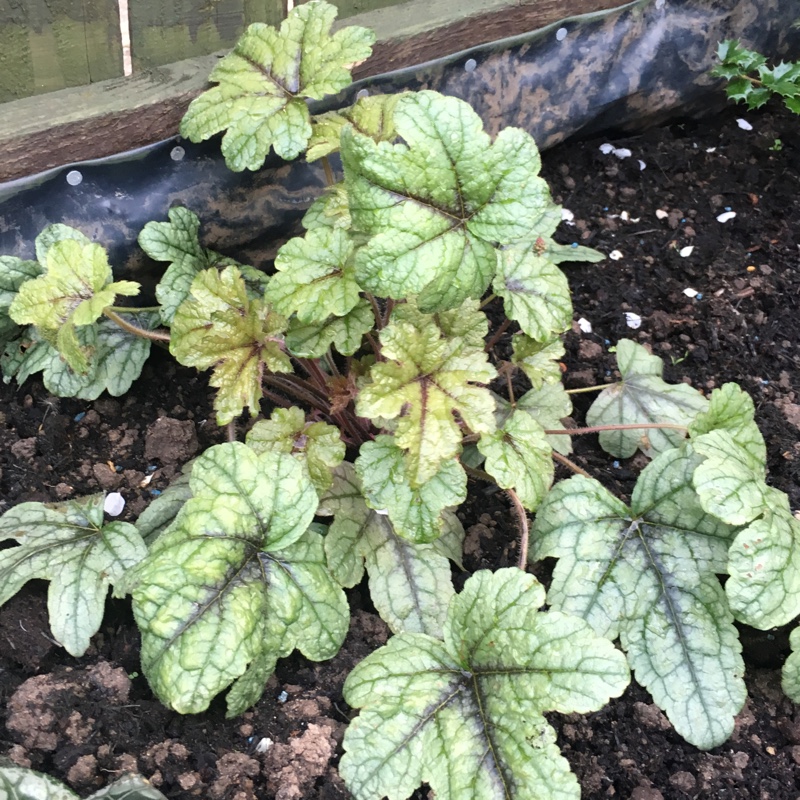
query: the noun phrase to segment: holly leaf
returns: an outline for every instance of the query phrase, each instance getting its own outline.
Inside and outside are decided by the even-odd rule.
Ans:
[[[210,82],[219,84],[193,100],[181,124],[181,135],[195,142],[207,139],[223,130],[222,151],[229,168],[236,171],[261,167],[271,147],[282,159],[293,160],[306,148],[312,134],[311,121],[306,99],[319,99],[339,92],[351,83],[349,67],[368,58],[375,35],[365,28],[350,26],[330,35],[331,26],[337,14],[336,6],[313,0],[292,9],[278,30],[262,23],[251,24],[230,53],[219,62],[209,77]]]
[[[451,600],[442,639],[416,633],[402,632],[358,664],[348,677],[344,690],[346,702],[362,711],[347,729],[339,770],[355,800],[387,796],[393,800],[407,797],[425,781],[440,800],[487,800],[504,797],[532,800],[536,798],[580,798],[579,784],[556,746],[556,734],[543,713],[555,710],[563,713],[594,711],[623,692],[630,678],[624,658],[608,641],[595,636],[584,621],[558,612],[538,612],[546,597],[537,579],[517,569],[501,569],[494,573],[482,570],[468,579],[461,594]]]
[[[349,612],[343,592],[334,584],[325,567],[322,536],[309,529],[318,501],[313,486],[297,461],[290,456],[269,451],[258,455],[244,444],[235,442],[210,448],[194,462],[190,482],[192,497],[186,502],[172,526],[154,542],[150,553],[138,572],[138,582],[133,593],[135,618],[142,633],[142,666],[154,691],[164,703],[180,713],[197,713],[206,709],[212,698],[230,684],[245,675],[229,702],[229,715],[239,713],[259,695],[253,676],[269,674],[277,659],[297,648],[313,661],[332,657],[338,650],[349,626]]]
[[[360,481],[352,464],[344,463],[337,468],[331,489],[322,497],[317,514],[334,517],[325,539],[327,562],[333,576],[344,587],[353,587],[362,581],[365,565],[368,573],[370,596],[379,614],[393,632],[410,631],[441,635],[448,602],[454,593],[449,560],[459,563],[464,534],[463,528],[455,515],[447,511],[443,513],[441,537],[431,543],[415,543],[397,535],[388,516],[371,509],[366,505]]]
[[[570,292],[566,276],[548,257],[536,253],[535,249],[527,244],[501,250],[497,257],[497,271],[493,284],[493,291],[503,299],[507,317],[518,322],[523,332],[538,342],[551,343],[554,334],[559,334],[570,328],[572,317],[572,305]]]
[[[791,514],[787,495],[776,490],[770,490],[767,507],[760,518],[738,533],[729,551],[728,571],[730,576],[724,587],[732,610],[737,619],[759,629],[764,630],[787,624],[800,613],[800,521]]]
[[[277,408],[273,411],[269,420],[258,421],[248,433],[245,442],[258,454],[269,451],[290,454],[298,461],[320,495],[332,485],[333,471],[345,458],[345,446],[338,429],[332,425],[322,422],[307,422],[304,411],[296,407],[286,409]]]
[[[445,509],[460,505],[466,499],[467,477],[461,465],[456,460],[444,462],[436,473],[422,485],[413,487],[408,475],[403,451],[395,443],[394,437],[384,435],[362,445],[355,466],[368,506],[380,513],[387,513],[395,532],[400,536],[416,543],[430,542],[438,538],[443,531],[444,521],[442,514]]]
[[[202,270],[240,265],[235,261],[200,245],[199,236],[200,223],[196,214],[184,207],[173,207],[168,212],[169,222],[148,222],[139,234],[138,242],[147,255],[158,261],[169,262],[169,266],[164,273],[156,288],[156,296],[159,303],[162,322],[167,325],[171,324],[177,309],[189,295],[193,280]]]
[[[344,317],[358,304],[360,297],[360,288],[355,278],[352,256],[355,248],[347,232],[341,228],[327,226],[309,230],[304,237],[295,237],[281,247],[275,261],[276,274],[272,278],[265,292],[265,298],[277,312],[287,317],[295,313],[299,322],[305,324],[324,323],[330,316]]]
[[[54,395],[95,401],[105,390],[114,397],[124,395],[139,376],[150,352],[151,340],[129,333],[110,320],[101,318],[96,324],[76,328],[76,339],[79,346],[90,355],[86,373],[76,373],[61,356],[58,350],[43,339],[38,338],[38,331],[32,327],[18,340],[9,344],[5,353],[3,368],[6,378],[14,376],[20,385],[31,375],[42,371],[45,388]],[[125,317],[143,330],[153,330],[159,321],[157,315],[149,311]]]
[[[109,586],[120,581],[126,573],[146,556],[147,548],[134,526],[123,522],[103,523],[104,494],[59,504],[23,503],[12,508],[0,517],[0,541],[15,541],[17,546],[0,550],[0,605],[8,601],[31,579],[49,580],[48,611],[53,635],[72,656],[81,657],[88,649],[91,637],[100,629]]]
[[[375,364],[370,370],[369,379],[359,393],[356,408],[359,417],[397,419],[396,444],[407,451],[407,475],[413,487],[421,487],[439,471],[441,464],[460,453],[462,433],[459,421],[478,434],[491,433],[494,429],[494,400],[485,385],[497,375],[483,349],[460,337],[446,338],[431,316],[419,313],[408,303],[408,307],[381,331],[382,356],[387,360]]]
[[[77,331],[78,326],[89,326],[96,322],[106,307],[113,305],[116,295],[130,296],[138,294],[141,285],[131,281],[112,282],[112,274],[105,250],[98,245],[67,237],[53,242],[47,249],[43,275],[22,283],[8,310],[9,316],[19,325],[35,325],[66,361],[74,372],[85,373],[89,370],[90,353],[79,343]]]
[[[717,746],[729,737],[746,696],[741,648],[722,586],[716,576],[727,572],[728,548],[737,530],[703,511],[692,484],[693,473],[702,459],[687,446],[662,453],[640,473],[629,509],[593,479],[577,476],[556,485],[540,506],[532,533],[531,558],[558,557],[547,602],[553,607],[585,618],[598,634],[613,639],[619,637],[638,682],[650,691],[656,704],[665,710],[677,732],[702,750]]]
[[[264,300],[249,297],[243,277],[236,267],[229,267],[221,272],[213,269],[200,272],[192,283],[189,298],[180,305],[173,319],[170,346],[170,350],[180,363],[202,369],[214,368],[209,384],[219,389],[214,404],[219,425],[225,425],[241,414],[245,406],[257,413],[262,393],[262,378],[266,370],[273,372],[292,372],[291,362],[283,349],[283,332],[287,325],[286,319],[273,311]]]
[[[366,300],[360,299],[348,313],[341,317],[332,316],[320,323],[303,324],[296,320],[291,320],[286,335],[286,347],[293,355],[304,358],[322,358],[333,344],[341,355],[352,355],[360,348],[364,335],[372,329],[375,323],[372,307]]]
[[[374,95],[361,98],[352,106],[343,110],[327,112],[315,118],[312,124],[313,133],[309,142],[306,157],[309,162],[336,152],[340,149],[340,139],[342,130],[349,125],[362,134],[370,137],[376,142],[393,140],[396,136],[393,120],[394,108],[400,95]]]
[[[371,238],[356,256],[356,275],[360,285],[377,296],[404,299],[417,294],[420,309],[432,311],[458,307],[466,298],[481,298],[496,272],[496,245],[534,237],[553,206],[546,183],[538,175],[541,160],[532,137],[518,128],[505,128],[492,143],[478,115],[466,102],[429,91],[400,95],[394,110],[394,126],[403,143],[377,142],[347,126],[341,133],[341,150],[354,227]]]
[[[547,384],[561,384],[562,374],[558,360],[564,356],[565,352],[563,343],[559,337],[552,337],[542,343],[524,334],[518,334],[512,337],[512,362],[520,367],[529,379],[534,389],[538,389]]]
[[[622,339],[617,343],[617,359],[621,382],[601,392],[587,412],[586,420],[589,426],[647,423],[670,423],[688,426],[699,413],[707,411],[709,402],[696,390],[685,384],[668,384],[662,379],[663,363],[661,359],[648,353],[644,347],[630,340]],[[629,458],[639,449],[651,457],[681,444],[685,435],[682,430],[658,429],[630,429],[600,432],[599,439],[601,447],[616,458]]]
[[[523,506],[531,511],[536,510],[550,487],[554,476],[554,467],[551,447],[540,424],[524,411],[515,410],[494,432],[483,435],[476,445],[485,458],[485,469],[496,481],[501,488],[515,490]]]

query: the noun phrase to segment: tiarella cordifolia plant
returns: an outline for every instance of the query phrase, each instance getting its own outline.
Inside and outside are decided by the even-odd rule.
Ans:
[[[105,592],[132,593],[145,675],[163,702],[184,713],[201,711],[226,688],[229,715],[257,702],[277,660],[296,648],[313,660],[330,658],[340,647],[350,620],[344,591],[367,576],[374,605],[396,636],[356,668],[344,685],[347,702],[363,710],[345,735],[341,772],[356,798],[404,798],[425,781],[443,798],[577,798],[579,791],[543,713],[595,710],[624,690],[631,669],[686,739],[706,749],[727,739],[746,696],[735,618],[763,628],[787,622],[800,612],[800,527],[784,496],[766,485],[765,450],[748,396],[731,383],[706,398],[687,385],[664,382],[661,361],[630,340],[617,343],[620,381],[602,388],[587,417],[590,428],[564,430],[572,403],[560,380],[561,335],[572,323],[571,299],[561,262],[601,258],[591,249],[560,246],[551,238],[562,216],[539,174],[539,152],[527,132],[508,127],[491,140],[469,104],[430,91],[365,98],[346,110],[311,116],[306,100],[341,91],[350,80],[345,65],[367,57],[373,36],[357,27],[328,34],[336,10],[316,0],[295,8],[279,30],[255,24],[210,76],[217,85],[193,102],[182,124],[183,135],[198,140],[226,130],[222,149],[232,169],[258,168],[271,148],[284,157],[323,158],[330,185],[304,216],[305,232],[280,248],[271,277],[201,245],[197,216],[182,206],[144,228],[138,240],[149,256],[168,264],[151,308],[116,307],[115,296],[137,294],[138,285],[114,280],[103,249],[67,226],[50,226],[37,238],[37,261],[0,258],[0,331],[5,379],[41,372],[50,392],[87,398],[126,392],[156,340],[183,364],[210,371],[219,424],[272,408],[245,436],[202,453],[135,523],[103,523],[101,497],[52,506],[25,502],[0,517],[0,536],[18,544],[0,552],[0,603],[32,576],[50,579],[53,632],[71,653],[81,654],[100,623]],[[503,488],[520,531],[521,568],[531,559],[558,558],[549,592],[521,569],[478,572],[455,594],[450,563],[460,564],[464,532],[455,511],[466,498],[469,478]],[[594,432],[617,459],[642,451],[650,459],[626,505],[569,460],[571,434]],[[800,660],[794,655],[785,666],[786,690],[800,695]],[[513,321],[510,362],[498,358],[496,345]],[[555,460],[580,473],[552,488]],[[340,152],[344,177],[337,182],[327,156]]]
[[[800,113],[800,62],[781,62],[772,67],[768,65],[766,57],[760,53],[743,47],[738,40],[726,40],[719,44],[717,54],[721,63],[712,70],[713,76],[726,78],[728,82],[726,89],[728,97],[737,102],[745,102],[750,109],[755,109],[764,105],[773,94],[783,98],[786,107],[795,113]]]

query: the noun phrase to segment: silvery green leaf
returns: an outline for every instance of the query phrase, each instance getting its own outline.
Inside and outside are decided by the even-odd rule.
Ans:
[[[560,337],[554,337],[544,342],[539,342],[524,334],[519,334],[512,337],[512,362],[517,365],[523,370],[530,381],[534,389],[538,389],[547,384],[561,383],[562,373],[558,360],[566,353]]]
[[[2,758],[0,762],[0,799],[5,800],[79,800],[79,796],[73,792],[66,786],[54,778],[17,765],[9,760]]]
[[[561,421],[572,413],[572,402],[563,385],[563,383],[545,383],[541,387],[532,389],[517,400],[515,408],[519,412],[526,412],[546,430],[567,430]],[[552,449],[564,455],[569,455],[572,451],[571,437],[566,433],[548,435],[547,439]]]
[[[372,307],[366,300],[360,299],[348,313],[341,317],[332,316],[320,323],[303,324],[296,320],[291,320],[285,339],[287,348],[293,355],[304,358],[322,358],[332,345],[343,355],[353,355],[361,346],[364,335],[372,329],[375,323]]]
[[[407,473],[404,453],[396,444],[392,436],[382,435],[362,445],[355,466],[368,505],[374,510],[387,513],[395,532],[400,536],[416,543],[432,542],[442,534],[444,521],[442,514],[446,508],[460,505],[466,498],[467,474],[456,460],[444,462],[433,476],[419,486],[413,487]]]
[[[389,643],[360,662],[347,679],[344,692],[347,703],[362,710],[346,731],[339,771],[355,800],[385,797],[402,800],[425,781],[440,800],[536,800],[545,797],[555,800],[579,800],[580,787],[555,743],[555,732],[543,715],[546,711],[585,712],[601,708],[609,699],[622,693],[630,678],[624,658],[609,642],[594,635],[585,621],[556,612],[541,613],[545,592],[536,579],[517,569],[502,569],[493,574],[484,570],[473,575],[449,605],[443,639],[406,632],[394,636]]]
[[[39,263],[35,261],[25,260],[11,256],[0,256],[0,348],[5,348],[7,344],[17,337],[20,332],[20,326],[12,320],[8,313],[9,308],[16,297],[21,285],[28,281],[36,278],[42,274],[42,268]]]
[[[394,632],[411,631],[441,635],[448,603],[454,592],[448,558],[459,563],[464,532],[456,516],[444,511],[440,538],[429,544],[418,544],[397,536],[388,517],[367,507],[358,477],[352,465],[345,463],[336,469],[332,488],[322,497],[317,514],[335,517],[324,540],[329,567],[336,580],[345,587],[355,586],[362,578],[365,564],[369,575],[370,596],[378,612]]]
[[[86,652],[91,638],[101,625],[109,586],[119,581],[146,556],[147,548],[134,526],[124,522],[103,523],[104,494],[58,504],[28,502],[13,507],[0,517],[0,541],[15,541],[17,546],[0,550],[0,605],[10,599],[32,578],[49,580],[48,609],[52,634],[71,655],[80,656]]]
[[[245,444],[234,442],[210,448],[194,461],[190,479],[191,498],[185,503],[172,526],[155,541],[149,555],[139,569],[133,594],[134,614],[142,634],[142,666],[155,693],[166,704],[183,714],[203,711],[217,693],[247,674],[232,695],[228,713],[235,714],[258,697],[255,678],[265,673],[274,660],[298,648],[309,658],[320,660],[335,655],[350,625],[346,599],[326,571],[322,537],[309,527],[318,503],[312,484],[296,460],[288,455],[266,451],[259,456]]]
[[[468,298],[481,298],[496,272],[496,245],[534,237],[553,207],[546,184],[538,175],[541,161],[533,139],[521,129],[505,128],[492,143],[479,117],[466,102],[427,90],[401,95],[394,109],[394,125],[403,143],[377,142],[349,127],[341,133],[341,149],[354,228],[370,237],[356,257],[356,275],[360,285],[378,296],[404,299],[417,294],[420,309],[434,311],[457,307]]]
[[[622,339],[617,343],[617,361],[622,380],[610,388],[605,389],[595,400],[587,413],[586,420],[589,426],[646,423],[668,423],[688,426],[698,414],[708,409],[708,401],[696,390],[685,384],[667,384],[662,378],[663,363],[661,359],[648,353],[644,347],[630,340]],[[681,444],[686,434],[678,429],[645,429],[604,431],[598,436],[602,449],[619,458],[631,457],[638,448],[651,457]]]
[[[800,521],[792,515],[786,495],[771,488],[763,516],[738,533],[729,551],[728,571],[730,575],[725,588],[732,611],[738,620],[762,630],[787,624],[800,613]]]
[[[191,497],[190,478],[193,461],[183,466],[181,472],[160,495],[154,498],[139,516],[135,524],[137,529],[145,542],[150,544],[162,534],[172,523],[187,500]]]
[[[785,694],[795,703],[800,703],[800,627],[796,627],[790,634],[790,643],[792,651],[783,666],[782,671],[782,688]]]
[[[638,682],[646,687],[686,741],[704,749],[719,745],[732,734],[734,719],[746,699],[741,648],[722,586],[716,576],[726,572],[729,546],[737,530],[703,511],[692,485],[692,475],[702,459],[687,446],[662,453],[642,471],[633,493],[630,509],[594,480],[579,475],[556,485],[539,508],[532,533],[531,552],[532,558],[558,557],[548,601],[552,607],[586,618],[597,633],[612,639],[619,637]]]

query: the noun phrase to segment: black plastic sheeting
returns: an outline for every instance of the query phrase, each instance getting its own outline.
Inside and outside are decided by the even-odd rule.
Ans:
[[[357,82],[340,95],[312,108],[312,112],[350,105],[360,92],[378,93],[432,89],[470,101],[492,134],[511,124],[528,130],[543,150],[571,136],[644,129],[674,117],[697,117],[716,112],[727,103],[722,82],[709,76],[719,40],[736,38],[771,57],[796,58],[800,52],[800,2],[796,0],[640,0],[614,10],[569,19],[536,31],[457,53],[444,59]],[[152,285],[155,269],[136,244],[136,236],[149,220],[164,220],[171,205],[185,205],[201,217],[204,244],[257,267],[273,258],[276,247],[296,231],[298,219],[325,184],[319,164],[287,163],[272,155],[258,172],[233,173],[226,168],[216,139],[199,145],[174,139],[115,157],[68,166],[0,186],[0,254],[34,258],[33,239],[48,223],[61,222],[77,228],[107,248],[116,275]]]

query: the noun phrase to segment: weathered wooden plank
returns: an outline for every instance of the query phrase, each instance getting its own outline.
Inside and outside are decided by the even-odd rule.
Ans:
[[[328,0],[339,9],[338,19],[343,20],[358,15],[370,12],[390,6],[394,6],[406,3],[408,0]],[[454,4],[451,1],[451,15],[453,10],[452,8]]]
[[[283,11],[283,0],[130,0],[129,11],[131,39],[131,49],[134,71],[151,68],[189,58],[207,55],[216,51],[230,48],[250,22],[280,23]]]
[[[28,98],[1,106],[0,121],[0,182],[72,162],[106,156],[174,136],[187,105],[207,84],[207,76],[217,59],[209,56],[184,61],[119,80],[109,81],[82,89],[68,89],[40,98]],[[564,17],[610,6],[615,0],[462,0],[457,6],[449,0],[412,0],[399,6],[377,10],[348,19],[345,24],[361,24],[376,30],[379,36],[374,56],[355,70],[358,78],[443,56],[481,43],[532,30]]]
[[[112,0],[0,0],[0,102],[74,86],[78,86],[106,80],[122,74],[122,54],[117,1]]]

